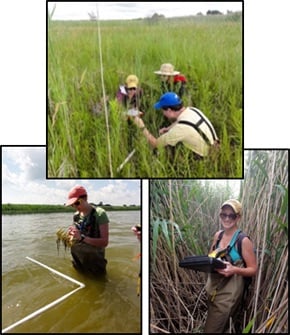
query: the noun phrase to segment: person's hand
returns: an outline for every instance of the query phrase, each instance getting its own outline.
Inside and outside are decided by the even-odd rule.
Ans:
[[[74,238],[75,239],[80,240],[81,238],[81,233],[79,229],[78,229],[74,226],[70,226],[68,229],[68,234]]]
[[[159,135],[161,135],[167,132],[168,132],[169,128],[170,127],[166,127],[159,129]]]
[[[138,230],[136,226],[133,226],[131,229],[139,241],[141,241],[141,230]]]
[[[220,274],[225,276],[226,277],[233,276],[231,275],[235,274],[235,268],[230,262],[224,261],[225,265],[226,263],[226,268],[222,269],[216,269],[216,271]]]
[[[75,230],[76,230],[76,227],[74,226],[70,226],[68,229],[68,233],[69,235],[73,235]]]
[[[129,110],[127,113],[127,120],[132,120],[136,117],[140,117],[139,118],[143,117],[144,113],[140,111],[136,110]],[[136,113],[134,116],[133,113]]]
[[[133,122],[137,125],[138,128],[142,128],[146,126],[145,125],[142,119],[138,116],[137,116],[133,118]]]

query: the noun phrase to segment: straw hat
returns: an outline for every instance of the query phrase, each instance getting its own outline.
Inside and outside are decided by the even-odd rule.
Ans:
[[[162,75],[172,76],[176,75],[180,73],[179,71],[174,71],[174,67],[173,65],[169,63],[164,63],[166,64],[162,64],[159,71],[154,71],[155,74]]]
[[[136,75],[133,74],[129,75],[126,79],[125,84],[126,82],[126,87],[129,88],[137,88],[139,81],[138,77]]]

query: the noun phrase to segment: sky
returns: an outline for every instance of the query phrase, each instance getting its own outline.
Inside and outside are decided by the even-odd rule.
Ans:
[[[77,184],[82,185],[86,188],[89,197],[89,201],[96,203],[103,202],[103,204],[120,205],[141,205],[141,183],[139,180],[119,179],[87,179],[83,179],[79,180],[75,179],[46,179],[46,150],[44,146],[20,147],[2,146],[2,203],[48,204],[65,204],[69,190]],[[210,180],[215,184],[226,185],[226,181],[237,198],[239,193],[240,180]],[[144,203],[148,203],[147,199]]]
[[[57,179],[52,179],[46,180],[46,151],[45,147],[2,147],[2,203],[48,204],[58,204],[62,205],[66,202],[68,193],[71,188],[78,184],[83,185],[86,189],[88,193],[88,200],[97,204],[102,201],[103,204],[120,205],[141,205],[141,182],[138,180],[120,180],[116,179],[98,180]]]
[[[89,20],[89,15],[87,14],[92,12],[96,15],[99,10],[99,20],[130,19],[151,17],[154,13],[166,15],[164,17],[171,17],[193,15],[201,12],[205,15],[208,10],[218,10],[226,15],[227,10],[238,11],[242,11],[242,2],[166,2],[136,2],[138,3],[130,2],[61,2],[50,2],[49,0],[48,5],[49,12],[51,13],[56,3],[53,19],[58,20]]]

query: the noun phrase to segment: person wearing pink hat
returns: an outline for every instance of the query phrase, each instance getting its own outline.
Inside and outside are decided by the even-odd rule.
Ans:
[[[208,297],[208,310],[204,333],[226,333],[230,317],[232,317],[234,326],[237,332],[238,329],[237,318],[244,301],[246,290],[250,282],[250,278],[256,275],[257,269],[257,262],[253,244],[249,237],[238,228],[242,215],[242,205],[237,199],[229,199],[221,205],[219,216],[222,227],[214,236],[209,255],[211,257],[221,258],[227,266],[222,269],[216,269],[216,272],[208,274],[207,282],[205,287]]]
[[[109,220],[104,209],[92,206],[88,201],[88,195],[86,189],[80,185],[76,185],[69,191],[66,206],[71,206],[76,209],[76,211],[73,216],[73,225],[69,227],[68,233],[72,236],[76,242],[71,247],[72,262],[74,267],[78,270],[96,275],[105,274],[106,270],[107,261],[105,257],[105,248],[107,247],[109,239]]]

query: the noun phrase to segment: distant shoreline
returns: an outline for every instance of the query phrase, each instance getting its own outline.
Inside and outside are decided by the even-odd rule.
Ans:
[[[11,215],[19,214],[54,213],[63,213],[67,212],[70,213],[75,211],[72,207],[67,207],[63,205],[52,205],[32,204],[2,204],[2,214]],[[133,205],[116,206],[108,205],[100,205],[92,204],[102,208],[107,211],[139,211],[141,208],[141,206]]]

